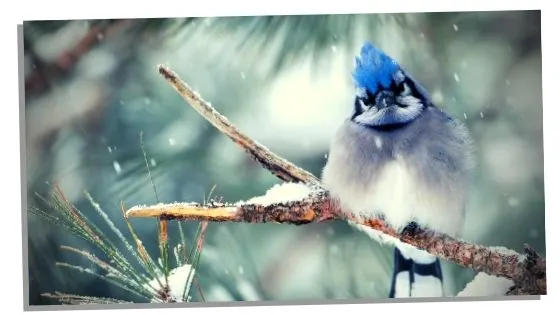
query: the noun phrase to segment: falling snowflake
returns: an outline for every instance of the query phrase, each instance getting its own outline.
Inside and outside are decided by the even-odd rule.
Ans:
[[[118,175],[119,174],[120,174],[122,170],[120,165],[117,161],[113,161],[113,165],[114,169]]]

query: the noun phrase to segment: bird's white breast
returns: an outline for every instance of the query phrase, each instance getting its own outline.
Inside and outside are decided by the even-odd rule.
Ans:
[[[352,180],[343,174],[339,173],[341,168],[326,164],[323,175],[323,181],[332,194],[339,199],[344,210],[354,214],[369,217],[382,214],[387,222],[397,229],[403,228],[412,221],[416,221],[420,225],[449,234],[455,234],[460,230],[463,219],[463,213],[464,195],[459,191],[438,187],[431,187],[418,176],[418,172],[400,156],[395,159],[386,162],[376,173],[366,185],[361,181]],[[342,163],[344,161],[338,160],[334,164]],[[332,169],[338,169],[337,173]]]

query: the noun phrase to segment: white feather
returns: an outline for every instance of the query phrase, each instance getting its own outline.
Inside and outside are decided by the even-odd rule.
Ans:
[[[463,223],[463,211],[462,207],[464,195],[460,193],[456,194],[451,191],[447,192],[430,190],[423,181],[419,180],[415,171],[408,168],[402,158],[398,158],[394,161],[387,163],[377,176],[373,177],[371,183],[364,185],[357,181],[350,182],[341,178],[342,174],[332,171],[333,167],[328,162],[323,174],[324,182],[328,189],[339,199],[344,210],[358,216],[371,217],[380,214],[384,216],[386,222],[399,231],[415,219],[419,225],[445,233],[453,235],[460,231]]]
[[[437,258],[436,256],[432,255],[427,252],[423,250],[418,249],[408,244],[400,242],[398,242],[394,245],[397,246],[404,258],[413,260],[417,263],[426,264],[430,264],[435,262]]]
[[[416,274],[414,276],[414,281],[412,285],[411,295],[409,296],[416,297],[443,297],[443,288],[441,280],[439,278],[431,276],[423,276]]]
[[[395,298],[404,297],[410,297],[411,295],[411,289],[410,291],[411,286],[409,277],[409,273],[407,271],[403,271],[403,272],[398,273],[395,278]]]

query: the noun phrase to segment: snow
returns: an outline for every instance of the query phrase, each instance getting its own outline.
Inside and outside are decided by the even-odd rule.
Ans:
[[[174,202],[172,203],[160,203],[152,205],[137,205],[132,207],[127,211],[139,211],[151,209],[168,209],[175,208],[180,209],[195,208],[200,207],[200,204],[195,202]],[[223,210],[227,210],[233,212],[237,212],[236,206],[228,204],[223,204],[224,207]]]
[[[363,232],[369,236],[373,240],[383,245],[395,246],[398,243],[402,243],[396,238],[388,235],[380,231],[371,228],[364,225],[349,221],[346,221],[349,225],[359,231]]]
[[[500,254],[508,256],[520,256],[520,259],[522,256],[517,252],[508,248],[501,246],[488,246],[487,248],[490,250],[498,252]]]
[[[505,278],[493,276],[480,272],[475,276],[471,282],[467,284],[463,290],[457,294],[457,297],[478,296],[504,296],[511,286],[514,284],[512,280]]]
[[[177,301],[183,301],[183,293],[185,290],[185,286],[188,289],[191,285],[194,277],[195,271],[190,264],[185,264],[170,271],[168,278],[168,282],[172,298]],[[159,284],[157,279],[153,279],[147,284],[144,285],[148,290],[150,287],[159,288]],[[165,283],[165,279],[162,275],[159,280],[162,284]]]
[[[459,82],[460,81],[459,77],[457,73],[454,73],[454,78],[456,82]]]
[[[113,166],[117,174],[120,174],[122,170],[120,165],[119,162],[115,161],[113,161]]]
[[[309,196],[312,192],[311,188],[305,184],[299,183],[284,183],[280,184],[277,184],[268,190],[265,195],[252,198],[245,202],[240,203],[253,204],[258,204],[266,206],[278,203],[283,203],[292,201],[296,201],[304,199]]]

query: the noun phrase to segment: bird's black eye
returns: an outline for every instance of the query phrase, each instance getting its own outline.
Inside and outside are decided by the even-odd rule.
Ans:
[[[397,85],[396,90],[397,93],[395,94],[402,96],[408,96],[412,95],[412,90],[409,83],[405,79],[403,82]]]
[[[373,105],[369,100],[368,98],[358,98],[357,101],[359,106],[364,110],[372,106]]]
[[[372,92],[365,90],[362,94],[357,97],[356,102],[364,109],[366,109],[373,106],[374,104],[375,97],[370,93]]]

